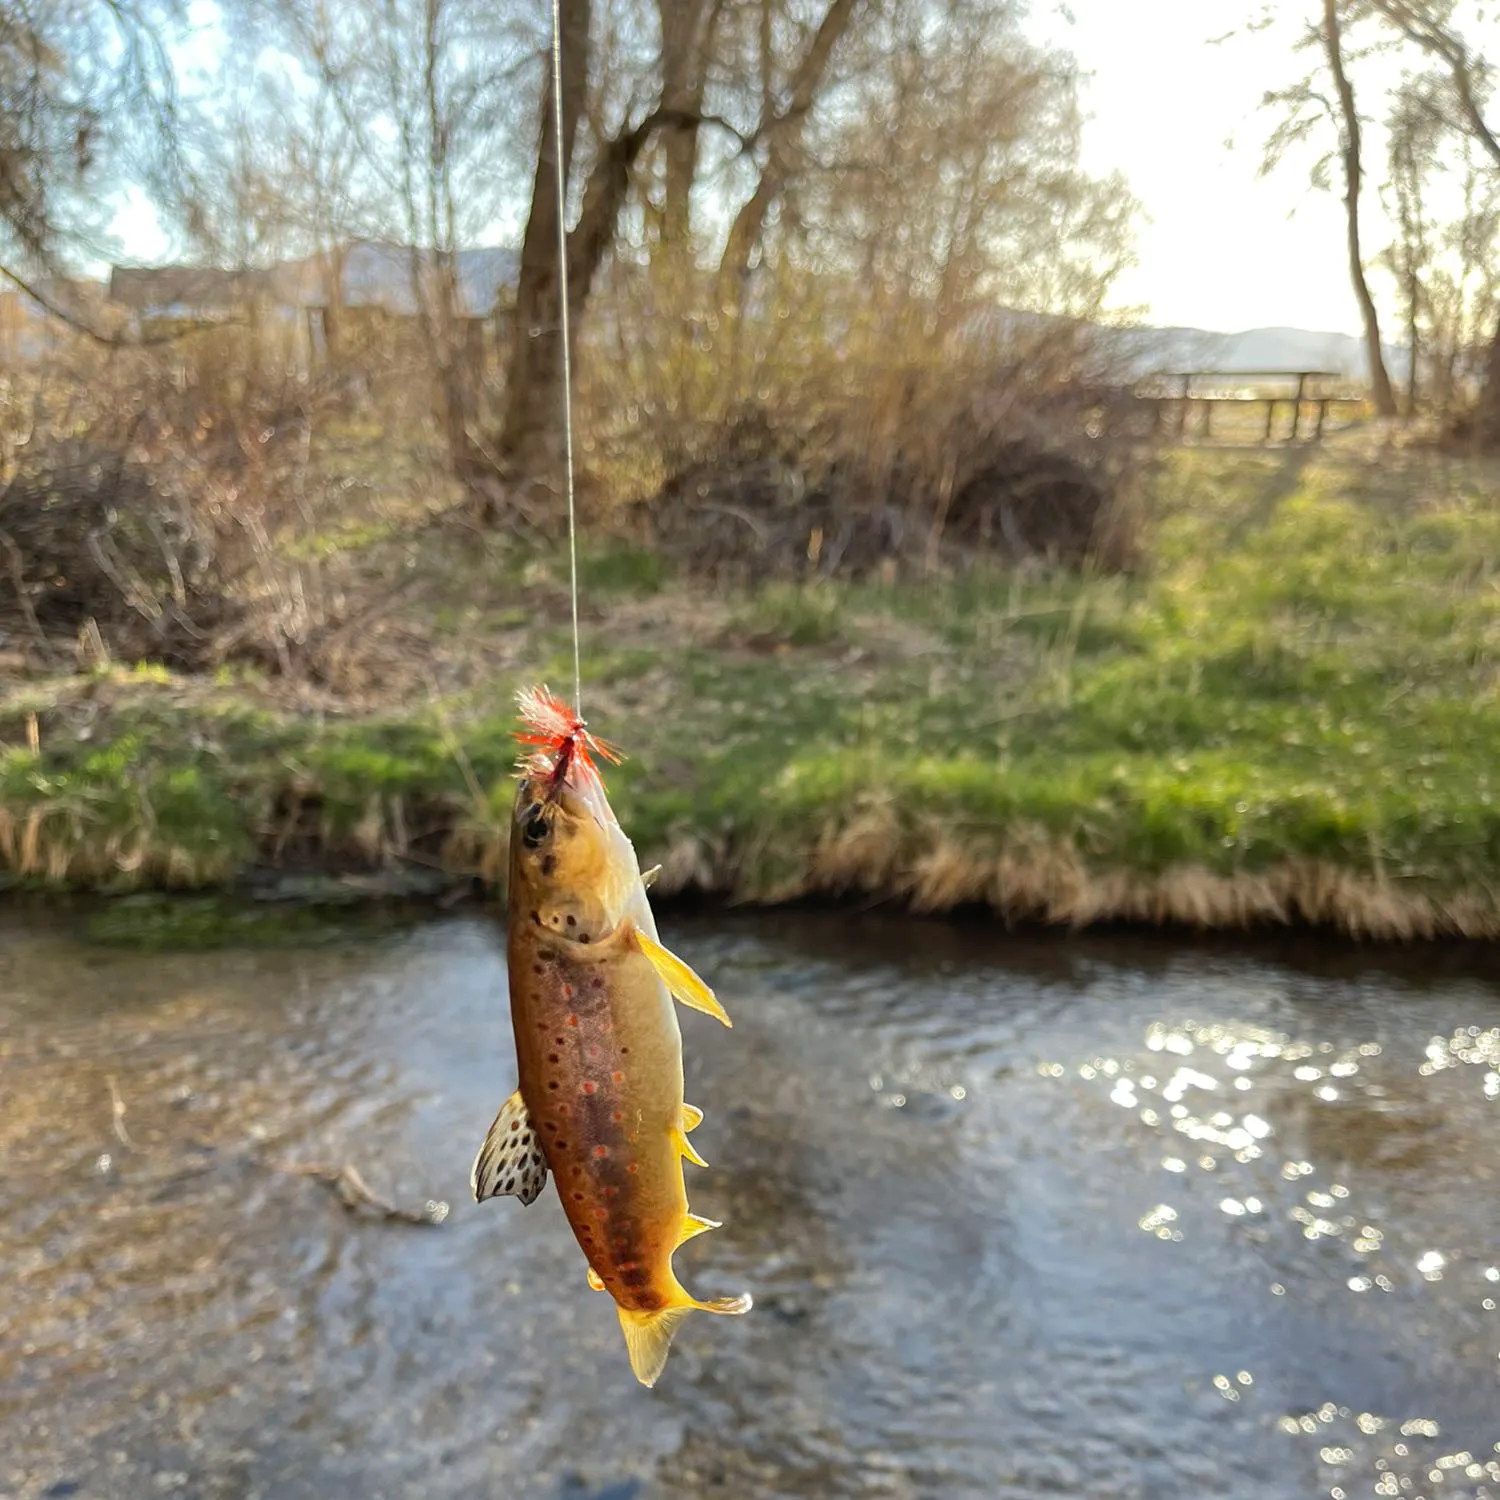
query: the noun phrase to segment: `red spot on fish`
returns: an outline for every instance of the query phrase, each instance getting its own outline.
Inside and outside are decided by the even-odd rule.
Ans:
[[[618,1110],[617,1110],[612,1113],[612,1121],[617,1123],[623,1121],[623,1112]]]
[[[601,1206],[594,1209],[594,1217],[599,1220],[606,1220],[609,1216],[609,1211],[605,1208]]]
[[[581,1089],[584,1094],[591,1095],[595,1093],[598,1085],[592,1080],[584,1080],[581,1084]]]
[[[616,1071],[612,1073],[612,1080],[616,1083],[623,1083],[625,1078],[623,1071]]]
[[[563,994],[565,998],[572,998],[574,994],[574,987],[570,984],[565,984],[563,987]]]
[[[570,1014],[567,1018],[566,1024],[570,1027],[576,1028],[579,1024],[579,1017],[575,1014]]]
[[[609,1149],[606,1145],[600,1144],[594,1147],[592,1153],[595,1159],[602,1159],[609,1156]]]
[[[597,1059],[600,1055],[600,1047],[596,1044],[589,1044],[586,1049],[586,1054],[589,1059]]]
[[[638,1163],[632,1162],[627,1165],[627,1172],[632,1175],[638,1174],[639,1169]]]

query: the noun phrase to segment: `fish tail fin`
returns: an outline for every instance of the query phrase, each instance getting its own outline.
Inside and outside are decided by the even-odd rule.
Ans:
[[[749,1294],[702,1301],[693,1298],[680,1286],[675,1289],[674,1300],[664,1307],[649,1311],[640,1311],[619,1307],[618,1313],[633,1372],[640,1383],[648,1388],[654,1386],[665,1366],[673,1337],[684,1318],[694,1309],[722,1316],[737,1316],[751,1311],[752,1300]]]
[[[694,1307],[690,1300],[651,1311],[640,1311],[619,1307],[618,1313],[632,1369],[638,1381],[648,1388],[653,1387],[664,1369],[675,1332],[682,1321]]]

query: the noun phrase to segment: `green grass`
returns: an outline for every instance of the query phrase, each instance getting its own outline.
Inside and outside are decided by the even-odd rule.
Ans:
[[[1500,722],[1500,478],[1494,470],[1417,460],[1199,452],[1178,455],[1160,482],[1143,573],[1129,580],[976,571],[915,584],[779,585],[724,603],[713,630],[610,623],[617,602],[694,599],[657,558],[622,545],[587,549],[581,575],[591,609],[584,677],[595,726],[631,756],[610,779],[616,808],[647,858],[689,841],[711,849],[722,882],[748,895],[798,888],[821,849],[870,818],[884,831],[867,882],[878,886],[943,844],[984,867],[1016,848],[1050,847],[1090,870],[1153,879],[1187,866],[1229,880],[1308,860],[1418,896],[1489,892],[1500,880],[1500,818],[1493,781]],[[503,836],[510,760],[508,695],[522,678],[571,679],[571,646],[556,619],[536,626],[508,593],[503,608],[447,603],[443,630],[529,630],[525,662],[456,697],[321,723],[246,707],[242,682],[185,695],[153,673],[116,674],[103,736],[78,742],[35,684],[0,706],[0,826],[0,869],[85,883],[164,882],[171,861],[155,856],[133,871],[98,857],[65,869],[17,856],[24,826],[38,809],[81,850],[126,849],[148,829],[155,848],[181,849],[176,883],[220,883],[272,844],[290,801],[311,807],[330,846],[371,850],[371,826],[420,821],[468,830],[450,849],[456,860]],[[43,754],[32,757],[19,730],[22,710],[41,707]],[[556,582],[562,558],[525,559]]]

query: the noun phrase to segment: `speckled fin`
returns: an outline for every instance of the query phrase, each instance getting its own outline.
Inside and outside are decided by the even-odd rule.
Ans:
[[[675,1000],[682,1004],[715,1017],[726,1027],[733,1026],[730,1018],[709,987],[684,961],[642,932],[636,930],[635,937],[637,944],[653,966]]]
[[[517,1196],[523,1205],[529,1205],[538,1197],[546,1183],[547,1165],[519,1089],[506,1100],[490,1129],[476,1158],[471,1175],[471,1186],[476,1203],[488,1198],[509,1195]]]

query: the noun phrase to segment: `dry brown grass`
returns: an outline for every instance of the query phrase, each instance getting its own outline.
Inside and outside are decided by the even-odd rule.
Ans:
[[[1012,832],[999,852],[976,852],[936,825],[926,830],[914,852],[891,807],[872,806],[814,842],[799,863],[799,872],[766,880],[755,873],[755,859],[711,858],[698,840],[682,839],[668,854],[657,886],[664,894],[703,892],[750,904],[771,905],[804,899],[858,896],[895,901],[917,913],[939,913],[970,907],[986,908],[1007,925],[1033,923],[1079,929],[1117,921],[1215,932],[1302,925],[1370,941],[1500,938],[1500,902],[1488,888],[1438,896],[1313,860],[1289,859],[1264,872],[1223,875],[1191,863],[1153,872],[1091,869],[1076,850],[1037,830]]]

